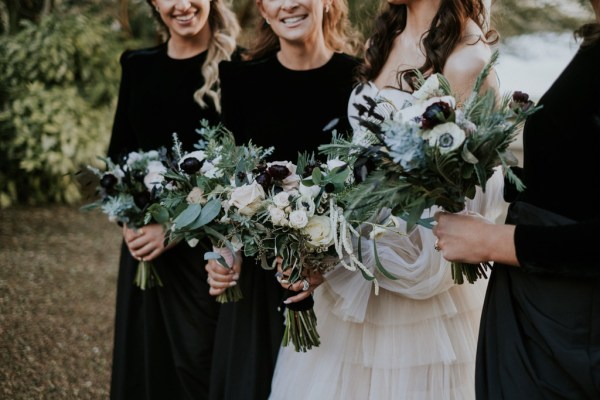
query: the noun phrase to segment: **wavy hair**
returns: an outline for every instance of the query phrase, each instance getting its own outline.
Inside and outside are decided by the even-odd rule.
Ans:
[[[429,71],[442,72],[448,58],[452,52],[462,39],[468,20],[472,19],[481,29],[484,34],[484,38],[478,38],[477,41],[482,40],[489,44],[497,43],[499,37],[496,31],[488,27],[488,15],[483,0],[441,0],[439,9],[432,21],[429,29],[424,34],[422,39],[425,58],[424,64],[418,68],[424,74]],[[374,79],[381,71],[391,51],[394,39],[403,32],[406,26],[407,13],[406,5],[396,5],[388,4],[376,19],[373,33],[369,39],[369,46],[366,52],[364,61],[358,69],[357,79],[362,82]],[[399,72],[398,80],[411,77],[411,71],[407,70]],[[407,83],[411,84],[412,80],[406,79]]]
[[[209,98],[217,111],[221,113],[220,94],[220,85],[218,71],[218,66],[221,61],[230,60],[232,55],[236,49],[236,41],[241,29],[236,16],[229,6],[226,0],[210,0],[210,10],[207,22],[211,29],[212,37],[208,47],[207,56],[201,68],[201,73],[204,79],[204,84],[194,92],[194,99],[202,108],[206,108],[211,105],[205,100]],[[154,15],[168,34],[168,30],[157,11],[154,7],[151,0],[146,1],[152,8],[153,15]]]
[[[361,47],[360,35],[350,22],[349,17],[349,10],[347,0],[331,0],[328,7],[325,7],[323,17],[323,30],[326,46],[335,52],[340,52],[352,55],[357,55]],[[280,49],[279,38],[265,21],[256,25],[258,25],[256,38],[252,47],[247,53],[248,58],[257,59],[277,51]]]
[[[575,31],[575,37],[582,39],[581,47],[584,48],[592,45],[600,41],[600,23],[589,23],[582,26]]]

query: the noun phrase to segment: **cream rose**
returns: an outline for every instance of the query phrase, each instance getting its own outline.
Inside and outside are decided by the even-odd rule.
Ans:
[[[287,226],[290,222],[286,219],[286,215],[285,211],[277,207],[273,206],[272,205],[269,209],[271,220],[274,225],[283,226]]]
[[[262,186],[255,182],[251,184],[242,186],[234,189],[229,200],[229,204],[238,208],[238,213],[247,216],[251,216],[255,214],[262,205],[263,201],[265,198],[265,194]]]
[[[332,226],[331,220],[328,216],[318,215],[310,218],[303,230],[304,233],[309,237],[308,244],[316,248],[321,247],[328,247],[334,243],[334,230]]]
[[[287,192],[283,191],[273,197],[273,204],[281,209],[283,209],[286,207],[290,204],[289,199],[290,195]]]
[[[198,187],[194,187],[187,196],[186,200],[188,204],[198,204],[202,205],[207,203],[207,200],[202,189]]]
[[[282,181],[282,186],[283,190],[288,192],[290,191],[298,188],[301,180],[300,176],[295,174],[291,174]],[[295,165],[294,168],[295,170]]]

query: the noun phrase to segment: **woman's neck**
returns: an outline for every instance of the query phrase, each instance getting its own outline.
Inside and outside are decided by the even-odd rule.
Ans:
[[[208,49],[209,44],[212,39],[212,33],[209,26],[207,24],[197,35],[190,37],[185,37],[176,35],[172,35],[168,40],[167,51],[168,56],[174,59],[184,59],[192,57],[201,53]]]
[[[331,58],[334,52],[326,46],[324,40],[318,40],[310,43],[301,43],[299,44],[280,41],[280,51],[277,53],[277,57],[280,63],[287,68],[293,70],[309,70],[318,68],[326,64]]]
[[[402,34],[410,37],[416,40],[420,41],[422,37],[430,28],[432,22],[440,6],[440,0],[422,0],[418,1],[410,2],[407,5],[407,13],[406,26]]]

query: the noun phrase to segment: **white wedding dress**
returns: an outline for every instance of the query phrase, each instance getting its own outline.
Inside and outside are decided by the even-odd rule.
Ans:
[[[418,226],[405,236],[390,233],[377,241],[379,257],[385,268],[400,279],[390,280],[378,274],[380,292],[375,296],[372,283],[366,281],[358,271],[352,272],[340,266],[327,274],[325,282],[314,292],[315,305],[321,344],[305,353],[297,353],[292,346],[281,348],[272,383],[271,400],[342,400],[412,400],[474,400],[474,367],[479,321],[487,280],[481,279],[474,284],[454,285],[450,265],[434,248],[435,237],[430,229]],[[489,181],[484,195],[479,189],[475,199],[468,201],[467,210],[481,214],[492,220],[501,219],[506,209],[502,197],[503,178],[499,170]],[[371,96],[381,95],[402,107],[406,101],[412,102],[414,98],[408,93],[393,89],[378,90],[373,84],[366,84],[359,95],[354,91],[350,100],[349,115],[357,115],[353,103],[361,101],[364,94]],[[362,237],[362,252],[365,263],[377,276],[372,249],[372,240]],[[359,128],[354,126],[356,135]]]

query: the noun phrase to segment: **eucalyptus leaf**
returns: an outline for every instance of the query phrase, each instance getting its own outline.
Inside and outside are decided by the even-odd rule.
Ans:
[[[199,204],[190,204],[184,211],[175,218],[173,222],[174,226],[174,229],[183,229],[188,227],[194,223],[200,216],[202,208]]]

